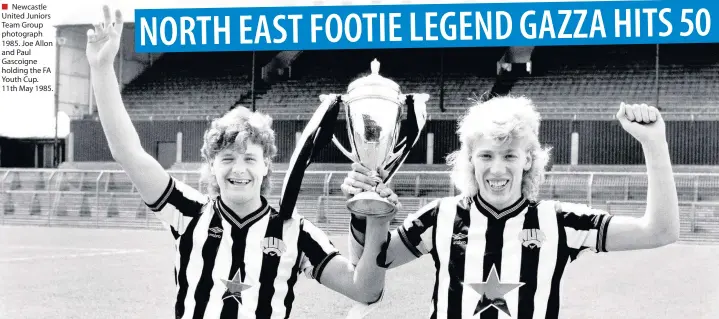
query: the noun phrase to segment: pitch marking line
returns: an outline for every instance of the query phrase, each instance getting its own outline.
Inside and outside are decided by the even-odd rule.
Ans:
[[[98,252],[82,253],[75,254],[53,255],[43,255],[24,257],[8,258],[4,258],[0,259],[0,263],[18,262],[27,261],[61,259],[66,259],[84,257],[107,256],[129,254],[138,253],[142,253],[146,250],[136,249],[106,249],[103,251]]]
[[[41,246],[29,246],[13,245],[5,247],[14,250],[24,250],[28,249],[47,250],[55,250],[53,251],[62,250],[87,251],[102,251],[117,250],[119,249],[107,248],[92,248],[70,247],[63,247]]]

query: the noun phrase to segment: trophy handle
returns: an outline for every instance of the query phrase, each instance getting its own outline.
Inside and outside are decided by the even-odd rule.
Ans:
[[[332,141],[341,152],[349,159],[354,162],[359,162],[359,161],[358,157],[351,152],[346,149],[339,141],[333,133],[332,137]]]
[[[402,145],[400,149],[392,153],[388,159],[387,158],[385,166],[387,166],[391,164],[404,153],[404,151],[407,147],[406,143],[405,145]]]

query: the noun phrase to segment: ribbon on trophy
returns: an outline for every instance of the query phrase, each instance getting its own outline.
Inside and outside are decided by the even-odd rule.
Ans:
[[[388,174],[383,180],[384,183],[388,183],[406,159],[412,149],[418,141],[426,123],[427,116],[426,105],[426,99],[423,100],[415,105],[415,96],[411,94],[406,94],[405,104],[407,107],[407,117],[404,125],[405,129],[404,135],[400,130],[399,135],[400,141],[397,145],[394,150],[395,153],[401,153],[394,160],[390,162],[384,167]]]
[[[325,97],[320,106],[315,112],[305,128],[296,146],[290,161],[283,183],[280,199],[280,204],[279,215],[284,219],[289,219],[292,215],[294,211],[304,177],[305,172],[319,151],[326,147],[329,143],[333,134],[333,128],[339,113],[339,109],[341,98],[338,96],[329,95]]]

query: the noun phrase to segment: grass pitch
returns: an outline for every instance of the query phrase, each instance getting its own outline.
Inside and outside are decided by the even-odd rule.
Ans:
[[[172,235],[164,231],[10,226],[0,226],[0,319],[33,318],[173,318],[174,294]],[[599,255],[585,254],[576,262],[569,265],[564,278],[561,317],[590,319],[611,318],[636,319],[683,318],[702,319],[719,318],[719,246],[676,244],[654,250],[609,253]],[[434,275],[432,257],[427,256],[389,272],[385,300],[368,318],[428,318]],[[350,300],[302,276],[296,286],[296,298],[291,318],[344,318],[352,305]],[[333,236],[333,241],[343,253],[347,251],[345,236]]]

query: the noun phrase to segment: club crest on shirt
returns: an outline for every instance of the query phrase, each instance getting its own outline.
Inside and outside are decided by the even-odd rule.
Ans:
[[[210,228],[208,232],[208,236],[219,239],[222,237],[222,232],[223,232],[222,228],[218,227],[212,227],[214,228]]]
[[[287,250],[285,243],[281,240],[277,238],[273,237],[266,237],[261,241],[262,249],[263,253],[271,256],[275,256],[279,257]]]
[[[541,248],[542,244],[546,239],[546,235],[539,229],[523,229],[519,234],[519,240],[521,241],[523,246],[532,249]]]

